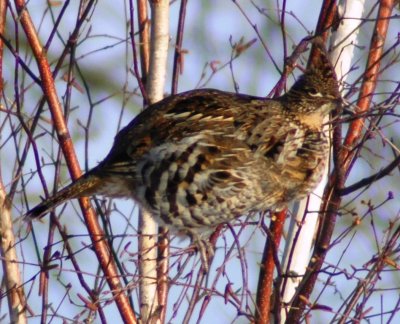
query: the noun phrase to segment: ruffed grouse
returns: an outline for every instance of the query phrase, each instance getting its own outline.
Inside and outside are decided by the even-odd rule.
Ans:
[[[114,197],[132,198],[151,213],[161,224],[198,238],[201,232],[250,212],[282,209],[291,201],[301,199],[313,190],[320,180],[328,152],[327,140],[322,130],[324,117],[338,105],[340,99],[336,77],[323,46],[319,45],[319,65],[312,64],[287,93],[276,99],[269,99],[208,89],[196,90],[170,96],[148,107],[117,134],[112,149],[102,162],[79,179],[28,212],[27,216],[34,218],[41,216],[59,204],[69,199],[96,194]]]

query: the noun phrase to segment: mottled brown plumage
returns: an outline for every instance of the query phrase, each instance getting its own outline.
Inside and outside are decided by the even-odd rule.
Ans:
[[[310,67],[286,94],[276,99],[269,99],[208,89],[195,90],[171,96],[147,108],[118,133],[111,151],[101,163],[78,180],[28,212],[28,217],[38,217],[68,199],[97,194],[114,197],[131,197],[151,213],[163,225],[196,237],[205,229],[209,229],[250,212],[282,209],[291,201],[301,199],[313,190],[320,180],[328,152],[327,140],[322,130],[323,120],[339,103],[338,85],[334,72],[323,47],[319,46],[321,57],[318,64]]]

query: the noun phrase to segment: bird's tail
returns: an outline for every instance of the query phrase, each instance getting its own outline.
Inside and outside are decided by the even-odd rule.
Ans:
[[[52,209],[56,207],[66,201],[70,199],[83,197],[92,195],[97,193],[98,189],[101,184],[101,179],[99,176],[91,174],[86,174],[80,178],[76,181],[72,183],[58,192],[53,196],[45,200],[26,213],[25,217],[28,219],[38,218],[43,216]]]

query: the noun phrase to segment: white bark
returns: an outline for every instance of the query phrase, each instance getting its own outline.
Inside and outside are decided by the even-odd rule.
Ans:
[[[320,209],[322,202],[321,198],[328,179],[329,167],[328,162],[322,181],[309,198],[295,204],[282,263],[284,271],[289,274],[295,274],[299,277],[288,278],[285,283],[282,300],[283,303],[290,303],[303,276],[306,272],[306,268],[309,262],[315,232],[318,225],[318,211]],[[341,0],[338,7],[340,16],[347,18],[342,20],[336,32],[333,32],[330,39],[333,50],[330,54],[331,61],[335,66],[335,70],[338,78],[343,84],[348,74],[350,68],[356,41],[365,5],[365,0]],[[281,317],[283,323],[286,318],[286,310],[282,310]],[[304,217],[306,210],[311,211]]]
[[[139,253],[141,253],[141,261],[139,264],[139,271],[141,276],[140,287],[140,298],[141,318],[143,323],[147,323],[157,309],[158,305],[156,280],[157,278],[157,246],[158,225],[147,211],[142,210],[140,214],[139,230],[141,234],[139,240]],[[157,102],[163,98],[165,81],[169,39],[169,0],[154,0],[149,3],[151,3],[151,34],[150,57],[150,64],[147,85],[147,91],[150,103]]]
[[[9,310],[10,323],[24,324],[27,323],[24,308],[25,310],[25,298],[21,276],[19,268],[19,264],[15,244],[15,239],[13,231],[13,225],[10,212],[11,204],[8,200],[6,194],[3,184],[0,181],[0,235],[1,253],[6,290],[7,290],[7,298]]]
[[[152,5],[151,16],[151,30],[150,59],[150,63],[147,87],[148,96],[151,104],[163,99],[166,73],[169,39],[169,2],[165,0],[151,1]]]

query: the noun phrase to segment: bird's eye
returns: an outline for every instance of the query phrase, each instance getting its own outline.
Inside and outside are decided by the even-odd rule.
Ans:
[[[309,88],[308,90],[308,94],[313,97],[323,97],[322,93],[319,92],[319,91],[314,88]]]

